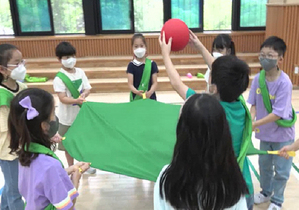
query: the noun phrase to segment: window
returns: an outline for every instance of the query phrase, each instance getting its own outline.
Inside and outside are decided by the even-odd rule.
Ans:
[[[101,18],[102,30],[130,30],[132,29],[131,16],[131,1],[129,0],[120,0],[116,1],[108,0],[100,0],[100,6]]]
[[[267,0],[241,0],[240,11],[240,27],[265,27],[266,25],[266,8]]]
[[[232,0],[208,0],[204,1],[204,30],[231,30],[232,10]]]
[[[202,12],[200,8],[201,0],[171,0],[171,17],[180,19],[186,23],[189,28],[202,28],[202,20],[201,16]]]
[[[1,9],[0,10],[0,35],[13,35],[14,33],[12,24],[12,20],[11,16],[9,0],[0,0]]]
[[[54,28],[55,33],[85,33],[84,17],[83,15],[82,0],[51,0],[53,14]]]
[[[20,26],[21,32],[37,32],[52,31],[49,8],[48,1],[46,0],[18,0],[16,1],[19,15]]]
[[[164,21],[163,22],[164,17],[163,10],[163,0],[134,0],[134,21],[135,31],[140,32],[160,31],[163,25]]]

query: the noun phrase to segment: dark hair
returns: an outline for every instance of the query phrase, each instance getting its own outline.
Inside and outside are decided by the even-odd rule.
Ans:
[[[176,132],[177,139],[171,163],[163,173],[160,182],[160,196],[166,200],[176,209],[180,209],[197,210],[201,209],[210,210],[221,210],[232,206],[238,202],[242,195],[247,194],[247,188],[241,172],[236,160],[232,145],[232,141],[229,127],[224,110],[217,99],[210,95],[206,94],[195,94],[188,99],[182,109],[181,115],[178,122]]]
[[[211,78],[211,83],[216,85],[221,100],[227,102],[232,102],[236,100],[247,88],[249,84],[249,79],[250,69],[248,65],[243,61],[232,55],[227,56],[223,56],[218,58],[214,61],[212,65]]]
[[[231,51],[230,55],[235,55],[235,47],[234,43],[231,38],[228,34],[219,34],[214,40],[212,46],[212,51],[211,51],[212,53],[214,49],[230,49]]]
[[[1,44],[0,47],[0,65],[6,67],[7,67],[8,62],[12,59],[12,55],[14,51],[18,49],[16,46],[9,44]],[[4,78],[2,74],[0,72],[0,82],[1,84]]]
[[[29,146],[31,142],[37,143],[42,145],[50,149],[52,145],[49,135],[45,134],[40,124],[45,121],[49,121],[54,107],[54,100],[52,95],[46,91],[36,88],[30,88],[24,90],[17,94],[15,98],[11,101],[10,108],[10,112],[8,120],[9,132],[11,137],[10,144],[11,154],[16,153],[19,157],[20,164],[23,166],[30,166],[31,161],[39,155],[29,152],[25,151],[25,147]],[[24,108],[18,103],[27,96],[29,96],[31,100],[32,106],[39,112],[38,116],[31,120],[27,120],[27,109]]]
[[[280,38],[276,36],[270,36],[270,37],[266,39],[263,43],[260,48],[260,50],[265,47],[267,47],[271,48],[279,54],[279,56],[284,56],[286,51],[287,47],[283,39]]]
[[[144,36],[142,35],[144,34],[139,33],[135,33],[137,34],[134,34],[131,40],[131,45],[133,46],[134,45],[134,41],[138,38],[141,38],[145,46],[147,46],[147,44]]]
[[[56,47],[56,56],[60,59],[64,56],[72,56],[76,55],[76,49],[68,42],[63,42],[59,43]]]

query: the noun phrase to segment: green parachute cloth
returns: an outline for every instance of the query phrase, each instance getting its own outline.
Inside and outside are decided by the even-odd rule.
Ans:
[[[169,164],[172,158],[173,151],[176,140],[176,127],[179,116],[180,105],[176,105],[166,104],[148,99],[143,100],[139,100],[129,103],[121,103],[115,104],[107,103],[85,102],[82,107],[74,122],[65,136],[66,138],[62,142],[65,147],[71,156],[80,161],[91,162],[91,166],[106,171],[152,181],[156,181],[157,176],[164,165]]]
[[[123,103],[115,104],[107,103],[85,102],[82,107],[76,119],[66,134],[63,143],[70,155],[79,161],[90,162],[93,167],[106,171],[152,181],[156,181],[157,176],[164,165],[169,164],[172,158],[174,146],[176,141],[176,127],[179,116],[180,105],[167,104],[148,99],[143,100],[139,100],[129,103]],[[267,151],[261,151],[254,148],[251,139],[252,130],[251,118],[243,97],[239,97],[245,107],[247,112],[246,125],[244,130],[242,146],[238,160],[241,170],[243,169],[244,160],[247,155],[258,154],[267,154]]]

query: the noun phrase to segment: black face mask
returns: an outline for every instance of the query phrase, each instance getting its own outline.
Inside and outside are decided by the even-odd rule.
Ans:
[[[55,115],[56,119],[55,121],[49,121],[48,123],[50,127],[48,131],[48,134],[50,138],[54,137],[58,131],[59,125],[59,120],[57,116],[56,117]]]

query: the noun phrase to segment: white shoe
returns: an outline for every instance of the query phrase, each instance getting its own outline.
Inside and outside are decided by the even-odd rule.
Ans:
[[[254,202],[255,204],[259,204],[264,203],[270,201],[271,197],[272,196],[265,197],[262,193],[258,193],[254,195]]]
[[[271,203],[268,208],[267,210],[281,210],[281,207],[276,205],[277,204]]]
[[[86,173],[91,174],[95,174],[96,173],[96,169],[91,167],[86,171]]]

